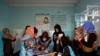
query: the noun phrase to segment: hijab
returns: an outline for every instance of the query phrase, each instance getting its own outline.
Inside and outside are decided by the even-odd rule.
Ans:
[[[84,23],[82,27],[88,32],[86,33],[90,33],[94,31],[95,27],[93,23],[89,21],[88,21]]]
[[[79,26],[79,28],[78,26],[76,30],[79,31],[80,34],[83,34],[83,27]]]
[[[79,41],[81,41],[83,38],[83,28],[80,26],[76,28],[76,32],[75,39]]]
[[[31,26],[27,28],[25,32],[26,35],[30,35],[30,37],[34,38],[35,36],[34,31],[34,27]]]

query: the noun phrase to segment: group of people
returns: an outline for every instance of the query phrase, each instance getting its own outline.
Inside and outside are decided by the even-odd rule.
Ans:
[[[93,23],[89,21],[88,21],[83,24],[83,25],[76,28],[75,29],[75,37],[72,42],[73,42],[73,44],[75,51],[79,54],[77,55],[84,56],[99,56],[97,54],[98,42],[99,38],[98,40],[98,36],[95,30],[95,27]]]
[[[92,22],[88,21],[89,22],[86,22],[81,26],[75,28],[75,37],[72,41],[70,38],[70,36],[65,36],[64,32],[62,30],[60,25],[58,24],[57,23],[54,27],[53,39],[50,37],[49,36],[48,32],[46,31],[43,32],[38,38],[36,37],[38,32],[38,29],[36,27],[32,26],[26,26],[25,30],[24,31],[23,35],[21,39],[21,47],[19,56],[31,56],[35,55],[35,51],[37,50],[42,51],[47,51],[49,52],[50,50],[49,49],[51,41],[53,41],[54,45],[53,46],[53,51],[51,51],[50,55],[51,56],[57,56],[59,52],[60,54],[61,52],[61,56],[98,56],[96,50],[97,52],[98,44],[98,36],[96,32],[95,31],[95,27]],[[13,42],[17,39],[15,38],[11,38],[11,35],[8,35],[10,36],[4,34],[3,39],[4,42],[4,51],[5,56],[11,56],[13,52],[13,46],[11,49],[9,47],[7,48],[10,49],[10,50],[8,54],[8,51],[6,53],[6,49],[5,47],[6,47],[8,46],[5,46],[6,45],[8,45],[8,43],[12,44],[12,42]],[[5,32],[5,30],[2,31]]]
[[[35,52],[36,51],[48,51],[49,49],[50,44],[51,42],[51,38],[49,36],[48,32],[46,31],[43,32],[42,35],[37,38],[36,35],[37,37],[38,29],[36,27],[30,26],[26,26],[23,36],[23,38],[21,40],[21,48],[19,56],[31,56],[36,55]]]

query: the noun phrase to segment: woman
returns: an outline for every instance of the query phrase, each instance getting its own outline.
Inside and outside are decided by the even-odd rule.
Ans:
[[[77,27],[75,32],[76,36],[75,34],[75,40],[81,41],[83,38],[83,29],[80,25],[79,27]]]
[[[54,44],[53,51],[56,52],[62,52],[62,44],[60,42],[61,38],[64,37],[65,37],[64,32],[63,33],[59,24],[57,24],[54,26],[54,30],[55,32],[53,34],[53,40]]]
[[[20,56],[33,56],[34,54],[33,49],[34,51],[34,46],[35,40],[34,39],[37,34],[38,31],[37,28],[31,26],[26,29],[25,34],[22,40],[21,45]]]
[[[75,37],[73,41],[73,43],[74,47],[77,52],[77,53],[81,55],[83,50],[83,46],[81,41],[83,38],[83,29],[80,25],[79,27],[75,28]]]
[[[43,33],[39,38],[38,42],[39,50],[45,50],[49,51],[49,47],[51,42],[51,38],[49,37],[48,32],[44,31],[46,32],[43,32]]]
[[[16,36],[14,37],[11,35],[8,28],[4,28],[3,31],[3,38],[2,38],[4,46],[4,56],[13,56],[14,44],[15,39],[16,41]]]
[[[95,28],[93,23],[89,21],[87,22],[85,22],[82,27],[84,28],[84,39],[82,40],[83,48],[84,53],[83,56],[97,56],[96,52],[98,47],[98,37],[96,33],[94,32]]]
[[[29,26],[30,28],[30,25],[27,25],[24,30],[23,34],[22,35],[22,39],[21,37],[20,42],[22,42],[22,40],[25,35],[26,30]]]
[[[87,38],[88,38],[86,43],[83,39],[82,42],[84,46],[83,51],[84,51],[83,56],[98,56],[96,52],[97,46],[98,48],[97,44],[97,40],[98,36],[94,33],[89,33],[91,34],[88,34]]]
[[[62,56],[77,56],[76,51],[74,48],[72,43],[70,39],[69,40],[69,36],[63,38],[62,37],[61,42],[63,46],[63,51]]]

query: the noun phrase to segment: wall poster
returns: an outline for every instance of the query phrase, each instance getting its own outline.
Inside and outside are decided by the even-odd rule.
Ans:
[[[50,18],[47,14],[46,16],[44,15],[37,15],[36,18],[36,27],[40,30],[44,30],[42,31],[46,30],[50,30]]]

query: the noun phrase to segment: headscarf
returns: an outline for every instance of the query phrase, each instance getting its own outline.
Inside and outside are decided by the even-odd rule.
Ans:
[[[62,32],[61,26],[58,24],[57,23],[54,27],[55,30],[56,28],[60,31],[58,32]]]
[[[84,23],[82,27],[88,32],[86,33],[90,33],[94,31],[95,27],[93,23],[89,21],[88,21]]]
[[[30,35],[30,37],[34,38],[35,37],[34,32],[34,28],[35,27],[31,26],[27,28],[25,32],[26,35]]]
[[[78,34],[76,33],[75,39],[79,41],[82,40],[83,36],[83,27],[80,26],[75,29],[80,33]]]
[[[40,37],[40,38],[42,41],[45,36],[47,38],[47,42],[50,38],[47,31],[44,31]]]
[[[3,38],[12,39],[12,36],[9,31],[11,31],[7,28],[3,28]],[[9,33],[6,33],[7,32]]]
[[[9,31],[9,29],[7,28],[3,28],[3,31],[1,32],[6,33],[4,32]]]
[[[80,26],[75,29],[81,33],[79,34],[83,34],[83,27]]]

